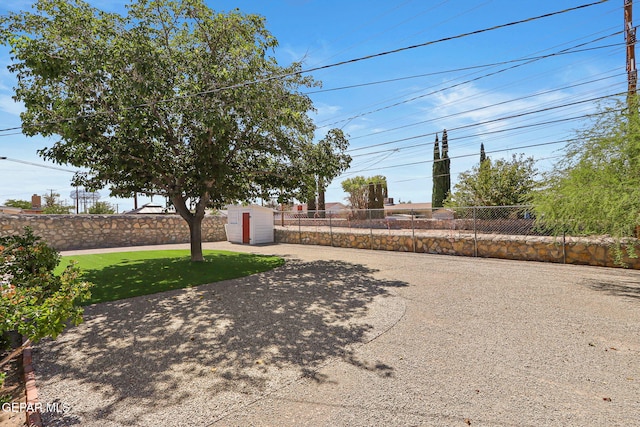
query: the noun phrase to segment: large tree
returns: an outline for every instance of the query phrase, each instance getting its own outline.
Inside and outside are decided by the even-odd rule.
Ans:
[[[313,136],[314,126],[308,114],[313,104],[299,89],[314,84],[313,78],[302,76],[299,63],[283,68],[268,53],[277,46],[277,41],[265,28],[264,18],[239,12],[215,13],[200,0],[141,0],[130,5],[126,16],[102,12],[79,0],[38,0],[34,11],[8,15],[2,18],[1,42],[11,45],[14,63],[8,68],[18,76],[15,99],[24,102],[23,132],[27,135],[59,136],[59,141],[39,152],[44,158],[86,169],[86,174],[76,176],[74,184],[96,189],[108,184],[113,195],[128,197],[135,193],[155,194],[168,197],[178,213],[188,222],[191,235],[191,259],[202,261],[201,224],[207,207],[292,191],[302,185],[306,149]]]
[[[388,194],[386,177],[379,175],[369,177],[357,176],[343,180],[341,184],[344,191],[350,195],[346,199],[353,209],[365,209],[369,208],[370,192],[370,184],[373,184],[375,190],[375,185],[380,185],[381,191],[384,195]]]
[[[487,158],[480,164],[467,171],[460,174],[452,192],[445,202],[445,206],[454,207],[481,206],[507,206],[527,204],[531,203],[534,191],[537,187],[535,162],[533,158],[513,155],[510,160],[500,159],[494,161]]]
[[[42,212],[45,214],[68,214],[73,210],[73,206],[68,205],[61,199],[60,194],[52,191],[49,192],[42,195],[43,200],[44,198],[44,203],[42,207]]]
[[[534,199],[538,218],[546,227],[559,232],[567,232],[581,234],[608,234],[618,238],[634,235],[640,222],[640,122],[637,99],[632,98],[627,102],[621,101],[613,105],[601,108],[601,114],[594,115],[594,121],[586,128],[578,132],[576,137],[567,146],[564,156],[553,171],[546,176],[544,189],[538,193]]]
[[[8,207],[12,207],[24,209],[31,209],[32,207],[31,202],[26,200],[13,199],[9,199],[5,201],[4,205]]]
[[[310,214],[317,208],[323,217],[325,208],[325,194],[326,188],[331,182],[335,178],[343,172],[350,166],[351,158],[346,152],[348,145],[348,141],[342,130],[338,129],[331,129],[324,138],[314,144],[310,145],[306,155],[307,163],[305,170],[305,184],[302,188],[302,199],[307,201],[307,207]]]

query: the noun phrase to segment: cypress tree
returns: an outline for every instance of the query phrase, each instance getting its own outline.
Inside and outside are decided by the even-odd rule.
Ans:
[[[436,137],[434,145],[434,157],[432,169],[432,178],[433,182],[432,195],[432,208],[442,207],[444,198],[444,190],[442,178],[443,172],[443,164],[442,160],[440,156],[440,151],[438,135],[436,133]]]
[[[486,154],[485,151],[484,145],[485,144],[481,143],[480,152],[480,164],[481,166],[483,162],[487,160]]]
[[[375,209],[376,202],[375,191],[375,184],[371,181],[368,185],[368,198],[367,209]]]
[[[441,175],[443,191],[443,200],[447,198],[451,192],[450,165],[450,159],[448,155],[448,137],[446,129],[443,130],[442,143],[442,163],[443,163]]]

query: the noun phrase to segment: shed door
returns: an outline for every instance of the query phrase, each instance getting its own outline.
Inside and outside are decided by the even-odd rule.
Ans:
[[[242,215],[242,243],[245,244],[249,244],[250,242],[250,213],[245,211]]]

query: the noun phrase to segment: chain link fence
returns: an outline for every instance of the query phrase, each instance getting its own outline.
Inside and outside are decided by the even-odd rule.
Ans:
[[[497,234],[506,235],[549,235],[544,230],[537,226],[531,206],[468,207],[417,210],[413,209],[404,209],[398,206],[393,206],[383,209],[373,209],[361,210],[355,209],[276,212],[273,224],[286,227],[296,227],[307,230],[311,227],[318,231],[329,229],[329,231],[342,232],[349,230],[362,232],[368,229],[371,233],[392,232],[409,232],[413,234],[422,233],[457,235]]]

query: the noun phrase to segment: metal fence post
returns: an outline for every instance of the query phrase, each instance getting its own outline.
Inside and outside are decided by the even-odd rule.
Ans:
[[[563,247],[562,245],[563,253],[563,264],[566,264],[566,235],[565,237],[566,232],[564,230],[563,232],[562,239]]]
[[[329,213],[329,218],[330,236],[330,244],[333,248],[333,242],[332,225],[332,215],[333,214]]]
[[[373,250],[373,227],[372,220],[371,209],[367,209],[369,222],[370,232],[370,249]]]
[[[299,243],[302,244],[301,226],[301,214],[298,214],[298,218],[299,234]]]
[[[474,206],[473,209],[473,218],[474,238],[474,257],[478,257],[477,233],[477,215],[476,206]]]
[[[416,250],[415,229],[414,222],[414,212],[415,211],[411,210],[411,221],[412,233],[413,251],[415,254]]]

